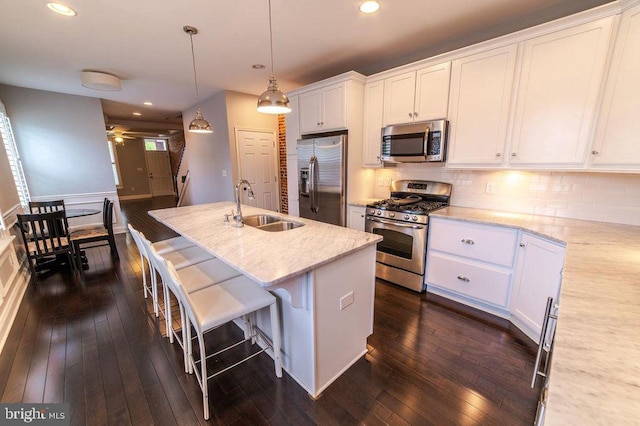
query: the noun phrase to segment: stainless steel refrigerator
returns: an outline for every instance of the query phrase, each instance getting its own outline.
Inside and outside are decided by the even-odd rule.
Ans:
[[[299,184],[299,213],[301,217],[342,226],[346,226],[346,156],[347,134],[342,134],[302,139],[297,141],[298,174]]]

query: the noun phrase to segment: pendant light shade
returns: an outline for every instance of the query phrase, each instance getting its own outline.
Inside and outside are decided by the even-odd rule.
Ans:
[[[291,112],[290,103],[288,97],[280,91],[277,81],[274,75],[273,46],[272,26],[271,5],[271,0],[269,0],[269,19],[270,41],[271,65],[271,75],[268,87],[259,97],[257,103],[257,111],[259,112],[273,114],[281,114]]]
[[[199,98],[197,78],[194,49],[193,46],[193,35],[196,35],[198,32],[197,28],[190,26],[184,26],[183,31],[189,34],[190,38],[192,58],[197,105],[196,115],[189,125],[189,131],[195,133],[212,133],[213,129],[209,122],[203,117],[199,104]]]

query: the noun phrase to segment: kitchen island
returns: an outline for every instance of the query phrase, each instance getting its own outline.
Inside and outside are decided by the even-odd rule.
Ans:
[[[275,216],[304,225],[287,231],[271,232],[248,226],[238,228],[224,219],[236,206],[231,202],[215,203],[150,211],[151,216],[271,291],[279,300],[282,329],[282,352],[283,368],[314,398],[362,356],[367,352],[367,337],[373,333],[373,308],[375,284],[375,245],[382,237],[350,229],[242,205],[243,217],[261,214]],[[258,315],[258,325],[268,336],[271,329],[268,311]]]
[[[640,296],[640,227],[627,225],[465,208],[449,207],[430,214],[432,216],[484,224],[506,226],[566,244],[566,254],[560,298],[559,317],[557,325],[550,376],[549,396],[545,419],[546,425],[589,424],[636,424],[640,418]]]

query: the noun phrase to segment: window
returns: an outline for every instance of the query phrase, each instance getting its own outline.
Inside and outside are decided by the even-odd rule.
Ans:
[[[145,150],[148,151],[167,151],[167,143],[166,139],[144,139],[145,146]]]
[[[117,152],[114,145],[112,141],[108,140],[108,145],[113,173],[116,186],[119,190],[123,188],[121,181]]]
[[[18,150],[14,138],[9,118],[6,114],[5,106],[0,101],[0,137],[3,141],[6,152],[18,194],[22,206],[26,209],[30,200],[30,196]]]

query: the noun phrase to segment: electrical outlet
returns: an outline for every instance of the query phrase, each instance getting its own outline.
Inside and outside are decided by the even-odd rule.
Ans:
[[[343,310],[354,302],[354,295],[353,291],[352,291],[341,297],[340,302],[340,310]]]
[[[485,192],[488,194],[494,194],[495,192],[495,182],[488,182],[486,183]]]

